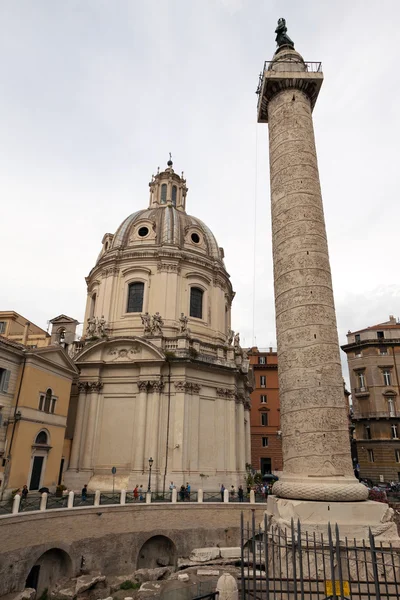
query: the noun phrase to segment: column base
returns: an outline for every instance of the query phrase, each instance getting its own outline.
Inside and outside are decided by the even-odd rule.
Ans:
[[[281,530],[286,529],[290,531],[292,518],[296,528],[298,520],[300,521],[302,532],[312,536],[314,531],[318,540],[322,533],[327,540],[329,522],[332,528],[338,524],[340,539],[343,540],[347,537],[349,541],[368,540],[370,528],[376,541],[386,544],[390,543],[400,548],[400,540],[397,530],[397,525],[393,520],[394,512],[387,504],[372,501],[358,502],[323,502],[283,499],[272,495],[268,497],[267,512],[271,526],[276,526]]]
[[[273,494],[279,497],[288,499],[333,502],[356,502],[365,501],[368,497],[368,491],[366,487],[358,482],[354,476],[346,476],[310,477],[306,475],[301,476],[283,473],[281,478],[273,485]]]

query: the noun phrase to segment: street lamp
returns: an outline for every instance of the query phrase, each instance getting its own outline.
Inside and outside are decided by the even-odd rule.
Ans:
[[[147,492],[151,492],[151,472],[152,466],[154,461],[153,460],[151,456],[148,461],[149,465],[149,473],[148,488]]]

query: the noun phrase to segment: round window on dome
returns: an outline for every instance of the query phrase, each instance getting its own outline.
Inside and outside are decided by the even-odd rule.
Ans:
[[[149,231],[148,227],[140,227],[138,231],[138,235],[141,237],[146,237],[148,235]]]
[[[191,234],[191,238],[193,242],[193,243],[198,244],[200,243],[200,238],[198,234],[197,233],[193,233]]]

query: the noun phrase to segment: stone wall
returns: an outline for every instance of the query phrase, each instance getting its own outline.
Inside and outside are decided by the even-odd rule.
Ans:
[[[57,510],[18,515],[14,517],[0,517],[0,596],[24,588],[26,579],[31,569],[45,552],[53,549],[64,550],[72,561],[72,574],[78,574],[82,566],[89,571],[97,570],[105,574],[114,574],[131,572],[137,568],[139,552],[144,544],[154,536],[164,536],[170,539],[176,550],[176,557],[187,557],[194,548],[214,546],[240,546],[240,514],[243,509],[245,521],[251,519],[252,510],[256,510],[256,522],[261,522],[266,505],[253,505],[252,509],[242,504],[203,504],[195,505],[169,505],[103,506],[69,510]]]

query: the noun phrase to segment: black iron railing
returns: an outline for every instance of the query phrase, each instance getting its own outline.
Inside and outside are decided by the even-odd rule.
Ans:
[[[400,597],[400,556],[398,548],[394,549],[390,543],[376,543],[370,529],[367,540],[349,539],[345,536],[340,536],[339,527],[328,524],[326,534],[303,532],[300,523],[292,520],[287,527],[269,524],[265,515],[263,526],[256,526],[254,512],[251,523],[244,523],[242,512],[241,527],[241,599],[253,598],[299,600],[326,600],[331,598],[335,600],[393,600]]]

